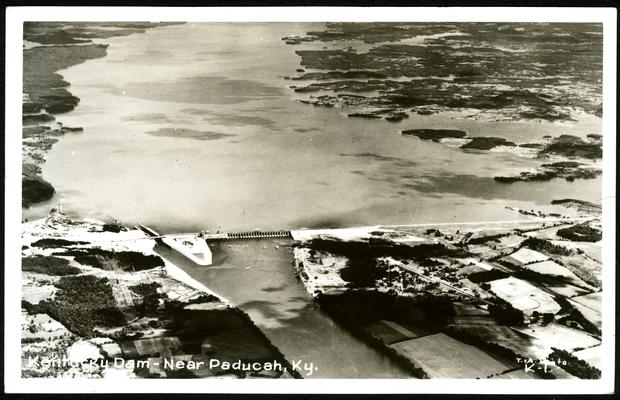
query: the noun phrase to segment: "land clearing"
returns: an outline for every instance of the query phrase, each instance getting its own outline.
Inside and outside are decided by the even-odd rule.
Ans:
[[[592,366],[600,370],[601,370],[602,349],[600,345],[588,348],[573,352],[572,355],[576,357],[585,361]]]
[[[392,321],[380,320],[380,321],[372,323],[364,327],[364,330],[370,335],[386,344],[388,344],[418,337],[427,333],[421,329],[414,332]]]
[[[555,245],[566,247],[566,248],[580,250],[584,252],[584,254],[598,262],[602,264],[602,248],[600,242],[591,243],[593,242],[575,242],[563,239],[564,240],[552,240],[551,242]]]
[[[574,286],[582,287],[589,291],[595,290],[597,288],[592,287],[585,282],[568,269],[565,267],[558,264],[551,260],[550,260],[524,265],[522,268],[532,271],[539,274],[551,276],[559,277],[564,279]]]
[[[564,228],[572,225],[570,224],[565,224],[563,225],[559,225],[544,229],[532,231],[524,233],[525,236],[530,237],[534,237],[539,239],[554,240],[559,240],[561,239],[557,234],[558,229]]]
[[[443,333],[439,333],[397,343],[389,346],[400,354],[413,361],[418,366],[424,370],[430,378],[467,378],[471,379],[488,377],[505,371],[514,368],[514,364],[503,363],[477,348],[454,339]]]
[[[526,248],[521,248],[515,252],[503,258],[502,260],[512,265],[517,266],[521,266],[532,263],[544,261],[549,260],[547,256],[534,250]]]
[[[576,297],[568,300],[587,320],[591,322],[601,330],[602,324],[602,312],[601,314],[602,301],[601,303],[602,292],[598,292]]]
[[[545,284],[545,287],[553,292],[563,296],[569,298],[576,296],[578,296],[589,293],[591,291],[586,289],[568,284],[561,284],[559,283],[551,285]]]
[[[296,266],[307,290],[311,295],[318,291],[323,292],[327,290],[347,287],[347,283],[340,277],[340,271],[346,267],[348,261],[346,257],[332,255],[332,254],[309,249],[295,247],[293,251]]]
[[[560,311],[560,306],[554,301],[553,297],[525,281],[512,277],[496,280],[490,282],[492,291],[499,297],[508,302],[517,309],[530,314],[537,310],[540,313],[550,313],[554,314]]]
[[[566,327],[556,323],[552,323],[546,326],[530,326],[526,328],[513,328],[517,331],[530,336],[534,339],[534,342],[549,349],[553,347],[568,351],[570,352],[578,348],[587,348],[601,344],[599,340],[581,331]]]

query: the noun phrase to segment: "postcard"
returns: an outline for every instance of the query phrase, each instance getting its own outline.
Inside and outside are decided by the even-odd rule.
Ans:
[[[597,8],[212,8],[14,7],[7,10],[5,261],[5,384],[8,392],[468,393],[613,393],[615,324],[616,9]]]

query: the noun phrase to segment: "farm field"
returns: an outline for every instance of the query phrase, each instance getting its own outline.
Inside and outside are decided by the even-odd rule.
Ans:
[[[56,290],[54,286],[50,285],[23,285],[22,288],[22,299],[27,301],[33,304],[37,304],[41,301],[51,298]]]
[[[63,337],[71,333],[61,324],[57,321],[53,319],[47,314],[26,315],[22,314],[23,321],[21,334],[23,339],[34,339],[49,340],[53,338]],[[29,329],[31,326],[37,328],[35,332],[33,332]]]
[[[602,264],[602,247],[600,242],[596,243],[586,242],[576,242],[565,240],[551,240],[552,244],[565,247],[571,249],[578,249],[584,252],[584,254]]]
[[[147,355],[164,354],[174,349],[179,348],[181,343],[178,337],[159,337],[161,338],[140,339],[133,342],[139,355],[143,356]]]
[[[524,247],[509,255],[503,258],[504,261],[509,263],[515,266],[522,266],[526,264],[549,260],[547,256],[539,252]]]
[[[486,342],[490,343],[494,343],[512,350],[516,354],[522,357],[539,358],[544,357],[550,352],[541,345],[535,341],[532,337],[516,331],[510,327],[506,326],[489,324],[456,324],[452,325],[455,329],[463,331],[471,335],[476,336]]]
[[[387,344],[414,338],[427,333],[421,330],[415,333],[410,330],[405,328],[400,325],[390,321],[381,320],[364,327],[364,330],[373,337]]]
[[[548,289],[558,294],[569,298],[586,294],[590,291],[582,288],[581,288],[568,284],[558,284],[560,283],[552,285],[545,285]]]
[[[492,291],[499,297],[508,302],[514,307],[524,312],[529,313],[536,311],[543,313],[556,313],[560,310],[560,306],[554,301],[553,297],[530,284],[522,280],[512,277],[496,280],[490,282]]]
[[[557,260],[563,264],[574,273],[586,282],[600,286],[600,278],[602,271],[602,264],[582,254],[576,254],[578,255],[564,256],[557,256]]]
[[[497,243],[495,242],[487,242],[487,244],[497,244],[498,248],[506,249],[513,248],[519,246],[524,239],[522,236],[515,234],[511,234],[497,239]]]
[[[488,271],[494,268],[493,267],[493,266],[488,263],[483,261],[479,261],[473,258],[464,258],[466,259],[461,259],[459,260],[462,264],[467,265],[473,265],[478,267],[483,270]]]
[[[572,300],[575,302],[599,312],[601,311],[602,301],[602,292],[593,293],[573,298]]]
[[[524,264],[523,268],[545,275],[549,275],[563,277],[576,280],[581,281],[576,275],[564,267],[550,260],[539,262],[525,265]]]
[[[601,308],[602,304],[600,299],[601,295],[601,292],[576,297],[569,300],[578,311],[582,313],[585,318],[594,324],[600,329],[602,325],[602,319]],[[598,303],[596,300],[598,297]]]
[[[467,378],[472,379],[489,377],[515,367],[512,364],[502,363],[476,347],[461,342],[443,333],[439,333],[390,345],[390,347],[411,360],[420,367],[432,378]]]
[[[578,348],[587,348],[601,344],[599,340],[583,332],[554,323],[544,326],[532,326],[525,328],[513,328],[517,331],[532,336],[535,342],[546,347],[554,347],[568,351],[572,351]]]
[[[573,352],[572,354],[576,357],[585,361],[589,364],[601,370],[601,358],[602,354],[601,350],[602,350],[600,345]]]
[[[484,244],[467,244],[468,251],[480,257],[480,258],[487,259],[498,256],[502,253],[497,250],[492,248],[488,245]]]
[[[524,233],[525,236],[530,237],[534,237],[540,239],[554,240],[558,240],[562,239],[556,234],[558,230],[572,225],[568,224],[565,225],[560,225],[545,229],[534,231]]]

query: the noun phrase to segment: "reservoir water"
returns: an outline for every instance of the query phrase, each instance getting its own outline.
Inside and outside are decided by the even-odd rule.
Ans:
[[[74,111],[59,118],[68,126],[82,126],[86,132],[64,137],[53,148],[43,169],[44,176],[56,187],[68,215],[112,216],[126,224],[145,222],[164,231],[245,230],[448,221],[514,219],[517,215],[504,209],[505,204],[528,209],[549,207],[550,200],[568,197],[599,201],[600,179],[569,182],[562,180],[539,183],[498,184],[491,179],[495,174],[512,174],[539,163],[513,154],[497,152],[477,153],[401,135],[402,128],[461,128],[473,136],[492,135],[522,141],[566,133],[582,136],[601,131],[600,117],[584,117],[580,123],[482,122],[451,118],[443,114],[412,117],[399,123],[346,117],[347,110],[315,107],[297,102],[286,76],[294,76],[299,64],[295,46],[285,45],[281,37],[321,28],[321,24],[187,24],[149,29],[143,34],[107,39],[109,55],[60,71],[81,103]]]
[[[519,141],[538,139],[545,135],[573,134],[581,136],[601,132],[600,118],[586,116],[574,123],[484,122],[451,118],[447,115],[414,116],[400,123],[346,118],[347,110],[316,107],[298,103],[285,77],[294,75],[300,63],[294,47],[286,45],[280,38],[322,28],[322,24],[186,24],[151,29],[142,34],[107,39],[108,55],[59,72],[71,83],[70,91],[82,100],[75,110],[58,118],[67,126],[83,126],[84,133],[67,135],[52,147],[42,173],[56,188],[65,213],[74,216],[100,218],[111,216],[128,225],[140,222],[164,232],[229,231],[312,227],[515,219],[520,217],[504,207],[551,209],[549,202],[560,197],[599,201],[601,179],[504,185],[493,182],[493,175],[517,172],[539,163],[510,153],[493,152],[477,153],[401,135],[399,130],[415,128],[463,129],[473,136],[492,135]],[[175,259],[187,273],[243,308],[289,360],[311,358],[320,367],[315,377],[406,377],[407,373],[343,330],[315,307],[292,270],[290,248],[276,241],[248,241],[214,249],[219,258],[213,267],[200,267]],[[25,216],[47,211],[53,202],[29,210]]]

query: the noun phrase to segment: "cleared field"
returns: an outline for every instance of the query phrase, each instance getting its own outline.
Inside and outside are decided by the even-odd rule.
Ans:
[[[593,293],[573,298],[573,301],[600,313],[602,304],[602,292]]]
[[[382,320],[381,321],[373,323],[364,327],[364,330],[369,334],[375,338],[378,339],[387,344],[414,338],[426,334],[426,332],[421,331],[415,333],[394,322]]]
[[[552,296],[544,292],[532,285],[522,280],[512,277],[496,280],[490,282],[492,291],[499,297],[508,302],[514,307],[524,312],[529,313],[536,311],[543,313],[556,313],[560,311],[560,307],[555,301]]]
[[[116,343],[106,343],[101,346],[102,350],[106,353],[106,355],[110,358],[122,357],[122,351],[120,346]]]
[[[587,320],[591,322],[601,330],[602,324],[602,316],[601,312],[577,302],[573,301],[573,299],[568,299],[571,303]]]
[[[389,345],[400,354],[410,359],[421,368],[432,378],[464,378],[468,379],[483,378],[500,373],[514,367],[514,365],[503,364],[476,347],[461,342],[443,333],[439,333]]]
[[[556,276],[580,280],[570,271],[564,267],[550,260],[524,265],[523,268],[536,272],[540,274]]]
[[[497,243],[492,243],[497,245],[497,248],[508,249],[516,247],[518,247],[525,238],[515,234],[513,234],[506,236],[502,237],[497,240]],[[491,245],[491,242],[487,243]]]
[[[548,260],[547,256],[534,250],[529,249],[524,247],[509,255],[503,258],[504,261],[516,266],[524,266],[522,265]]]
[[[600,371],[601,367],[601,345],[573,352],[572,354],[576,357],[585,361],[592,366],[597,367]]]
[[[456,325],[455,323],[454,327],[471,335],[476,336],[490,343],[494,343],[509,349],[521,357],[538,358],[546,356],[551,351],[548,351],[531,337],[518,332],[507,326],[484,324]]]
[[[580,287],[586,288],[590,291],[596,290],[596,288],[588,284],[567,268],[551,260],[525,265],[522,268],[544,275],[559,277],[573,285]]]
[[[179,347],[181,343],[178,337],[162,337],[156,338],[134,340],[133,342],[139,355],[154,355],[158,354],[162,355],[167,352],[171,349],[175,349]]]
[[[455,315],[460,316],[488,316],[489,312],[485,310],[476,307],[470,304],[457,302],[451,304],[454,311]]]
[[[601,283],[602,264],[582,254],[576,254],[578,255],[564,256],[557,256],[558,261],[562,262],[569,269],[583,280],[598,287]]]
[[[47,314],[40,314],[30,315],[23,313],[22,317],[21,334],[23,339],[38,339],[49,340],[67,335],[71,334],[62,324],[52,318]],[[34,327],[34,333],[30,329]]]
[[[602,262],[602,248],[600,243],[582,242],[576,242],[565,240],[555,240],[551,242],[556,245],[562,246],[571,249],[577,249],[581,250],[588,256],[592,258],[600,263]]]
[[[568,351],[572,351],[577,348],[587,348],[601,344],[599,340],[583,332],[554,323],[544,326],[532,326],[525,328],[513,328],[518,331],[531,336],[537,344],[550,348],[553,347]]]
[[[546,285],[547,288],[556,293],[565,297],[570,298],[575,296],[579,296],[585,294],[589,292],[589,290],[583,289],[572,285],[566,284],[559,284],[555,285]]]
[[[484,269],[478,266],[474,265],[467,265],[457,271],[458,274],[465,276],[467,276],[471,274],[478,273],[486,271],[486,269]]]
[[[487,271],[493,269],[493,266],[483,261],[476,260],[475,258],[464,258],[459,260],[460,263],[466,265],[474,265],[479,267],[482,269]]]
[[[489,245],[483,244],[478,245],[468,244],[467,247],[468,251],[484,259],[487,259],[495,257],[501,254],[501,252],[497,250],[490,247],[490,245],[493,245],[493,242],[490,242]]]
[[[42,285],[38,286],[32,285],[28,285],[26,286],[22,286],[22,299],[32,304],[37,304],[43,300],[50,299],[57,289],[51,285]]]
[[[558,229],[564,228],[572,225],[568,224],[566,225],[561,225],[541,230],[524,233],[525,236],[538,238],[540,239],[555,240],[559,240],[561,239],[557,234]]]

